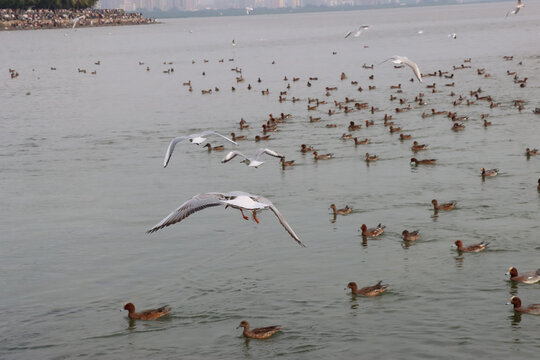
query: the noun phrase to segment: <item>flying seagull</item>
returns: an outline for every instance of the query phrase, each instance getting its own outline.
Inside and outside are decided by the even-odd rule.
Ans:
[[[510,11],[506,14],[506,18],[507,17],[511,14],[512,14],[516,15],[520,10],[522,8],[526,5],[524,4],[522,4],[521,0],[518,0],[516,6],[514,10]]]
[[[270,149],[264,148],[260,148],[250,157],[245,156],[245,155],[238,151],[231,151],[223,158],[222,163],[225,163],[231,160],[237,156],[240,156],[244,158],[244,160],[240,161],[251,167],[257,167],[264,163],[263,161],[259,161],[259,158],[265,154],[276,157],[280,158],[284,158],[284,156]]]
[[[361,25],[361,26],[354,30],[354,37],[359,37],[364,29],[369,29],[370,26],[368,25]],[[353,34],[353,31],[348,31],[350,32],[347,32],[344,38],[346,38]]]
[[[393,63],[398,64],[404,64],[410,67],[413,71],[420,83],[422,83],[422,77],[419,68],[416,63],[415,63],[407,58],[407,57],[396,55],[382,62],[381,63],[381,64],[387,61],[392,60]]]
[[[174,138],[170,143],[167,149],[164,160],[164,167],[167,167],[169,161],[175,148],[176,144],[185,140],[188,140],[193,143],[199,145],[206,140],[205,136],[210,135],[216,135],[221,137],[232,143],[237,144],[236,142],[216,132],[212,131],[203,131],[205,132],[190,135],[186,136],[182,136]]]
[[[254,195],[240,191],[231,191],[233,192],[221,193],[217,192],[203,193],[196,195],[184,203],[153,227],[146,232],[152,233],[163,228],[181,221],[191,215],[206,208],[224,205],[225,208],[230,207],[240,210],[244,219],[249,220],[247,216],[244,215],[243,210],[252,211],[253,218],[258,224],[259,222],[256,216],[256,212],[260,210],[270,209],[276,216],[281,224],[285,229],[293,238],[298,244],[305,247],[281,214],[271,201],[264,197],[259,195]]]

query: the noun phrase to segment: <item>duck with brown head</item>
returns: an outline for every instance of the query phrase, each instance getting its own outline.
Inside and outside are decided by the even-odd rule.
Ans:
[[[128,315],[130,319],[141,320],[155,320],[166,315],[170,312],[171,308],[166,306],[161,307],[156,309],[151,309],[145,310],[138,312],[135,311],[135,307],[133,303],[130,302],[125,304],[123,309],[128,311],[129,313]]]
[[[419,239],[419,230],[414,231],[410,232],[407,230],[403,230],[402,235],[402,239],[405,241],[415,241]]]
[[[384,230],[386,226],[381,225],[383,224],[378,224],[376,227],[368,229],[366,225],[362,223],[361,228],[362,232],[362,236],[369,237],[375,237],[380,235],[383,234]]]
[[[515,296],[512,296],[510,300],[507,304],[508,305],[512,304],[515,311],[523,313],[527,313],[535,315],[540,315],[540,304],[530,304],[526,306],[522,306],[522,303],[519,297]]]
[[[366,287],[359,289],[358,288],[357,284],[354,282],[349,282],[347,286],[348,289],[351,289],[351,294],[356,295],[361,295],[371,297],[375,296],[380,295],[387,290],[388,286],[383,284],[382,285],[382,281],[380,281],[375,285]]]
[[[352,211],[352,207],[350,207],[347,205],[346,204],[345,208],[337,209],[335,204],[331,204],[329,208],[333,210],[333,214],[334,216],[339,215],[347,215],[351,213]]]
[[[460,240],[456,240],[454,244],[457,248],[458,253],[459,252],[479,252],[485,250],[489,244],[490,243],[482,241],[481,243],[467,246],[467,247],[464,246],[462,241]]]
[[[524,272],[520,274],[519,274],[517,269],[514,266],[510,267],[506,275],[509,275],[511,281],[527,284],[532,284],[536,283],[540,281],[540,269],[533,271]]]
[[[454,209],[457,202],[455,201],[448,203],[441,204],[439,205],[437,200],[435,199],[433,199],[431,203],[433,204],[435,212],[436,211],[441,210],[448,211]]]
[[[243,320],[237,328],[243,328],[243,334],[246,338],[259,339],[259,340],[266,339],[270,337],[282,329],[280,325],[261,328],[257,328],[252,330],[251,331],[249,322],[247,320]]]

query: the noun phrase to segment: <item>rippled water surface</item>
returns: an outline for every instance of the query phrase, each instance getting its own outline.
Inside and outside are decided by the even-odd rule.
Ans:
[[[511,285],[504,274],[511,264],[524,271],[539,268],[539,157],[525,158],[525,147],[540,147],[540,117],[531,111],[540,104],[540,6],[531,0],[518,15],[505,18],[508,3],[316,14],[165,20],[161,25],[94,29],[0,32],[0,182],[2,191],[0,253],[0,357],[4,359],[126,358],[376,358],[425,359],[537,358],[539,317],[516,315],[505,303],[516,294],[526,303],[540,303],[540,285]],[[249,136],[237,149],[249,153],[261,146],[253,141],[268,117],[282,112],[293,114],[263,146],[276,149],[298,165],[283,172],[273,157],[256,170],[235,161],[220,163],[223,154],[189,144],[179,144],[166,170],[161,165],[170,138],[209,129]],[[307,247],[298,247],[270,212],[259,213],[260,224],[244,221],[237,210],[218,208],[204,210],[173,226],[147,236],[145,231],[190,197],[200,192],[242,190],[269,197],[277,206]],[[437,166],[411,167],[411,141],[402,142],[382,124],[384,113],[391,114],[396,125],[430,147],[417,158],[437,158]],[[141,309],[166,304],[174,307],[171,315],[157,322],[130,322],[120,308],[129,300]],[[415,60],[423,73],[445,70],[455,78],[426,77],[423,84],[409,81],[413,72],[380,62],[397,53]],[[235,327],[245,318],[254,326],[283,325],[283,332],[266,341],[246,341]],[[350,280],[365,286],[380,280],[389,284],[389,291],[377,298],[353,298],[343,289]],[[381,109],[328,115],[334,100],[344,101],[345,96]],[[371,138],[372,144],[358,146],[340,139],[350,121],[362,123],[369,118],[376,125],[354,132],[360,138]],[[432,108],[470,116],[464,131],[451,132],[451,121],[443,116],[420,117]],[[479,88],[501,105],[491,109],[487,101],[452,106],[454,99]],[[458,238],[467,243],[490,241],[489,249],[482,253],[459,255],[451,246]],[[333,152],[335,159],[317,162],[298,151],[301,143],[311,144],[322,153]],[[386,224],[386,234],[375,240],[363,241],[358,227]],[[435,215],[429,201],[458,201],[457,210]],[[354,212],[333,222],[328,206],[353,206]],[[421,239],[409,246],[400,239],[402,230],[421,229]],[[343,39],[344,33],[365,22],[373,26],[359,37]],[[408,100],[413,110],[397,113],[398,101],[389,102],[391,94]],[[481,181],[480,167],[501,169],[498,177]],[[307,111],[308,96],[326,100],[317,111]],[[514,83],[508,70],[528,78],[525,89]],[[277,102],[289,82],[287,98],[298,97],[301,102]],[[233,67],[241,68],[246,82],[236,83]],[[364,153],[378,154],[380,160],[367,166]],[[484,129],[480,114],[488,114],[493,126]],[[422,91],[425,95],[425,107],[412,101]],[[246,131],[237,129],[241,117],[251,125]],[[514,105],[515,98],[525,100],[521,113]],[[11,80],[7,68],[14,68],[21,76]],[[319,123],[309,123],[309,115],[323,118]],[[389,89],[401,82],[403,93]],[[214,89],[211,95],[201,95],[201,89]],[[437,94],[425,87],[436,82]],[[363,63],[376,65],[373,70],[361,68]],[[193,93],[181,83],[192,81]],[[209,136],[212,146],[224,143]],[[327,86],[339,88],[325,96]],[[471,69],[452,70],[463,63]],[[482,67],[490,77],[476,74]]]

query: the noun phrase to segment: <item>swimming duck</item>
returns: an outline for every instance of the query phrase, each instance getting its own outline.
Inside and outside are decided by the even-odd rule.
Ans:
[[[342,133],[341,139],[344,140],[348,140],[353,138],[352,134],[344,133],[343,135]]]
[[[334,156],[333,155],[332,153],[323,154],[319,155],[317,151],[315,151],[313,152],[314,158],[315,160],[319,160],[330,159]]]
[[[283,169],[285,169],[287,167],[291,167],[295,165],[295,160],[286,161],[285,158],[286,157],[281,158],[280,161]]]
[[[490,122],[485,119],[484,120],[484,124],[483,122],[484,127],[488,127],[488,126],[492,125],[492,122]]]
[[[261,136],[257,135],[256,137],[255,135],[255,140],[256,142],[269,140],[270,139],[270,135]]]
[[[536,315],[540,315],[540,304],[530,304],[526,306],[522,306],[522,304],[520,298],[515,296],[512,296],[509,303],[506,304],[510,305],[508,304],[513,304],[514,308],[514,311]]]
[[[135,312],[135,308],[134,304],[130,303],[126,303],[123,309],[128,310],[129,314],[128,313],[129,318],[137,320],[155,320],[166,315],[170,312],[171,308],[166,306],[161,307],[156,309],[152,309],[144,310],[139,312]]]
[[[351,213],[352,212],[352,208],[347,205],[346,204],[345,208],[339,209],[336,208],[335,204],[331,204],[330,207],[333,211],[334,216],[339,215],[347,215]]]
[[[489,243],[487,242],[482,241],[482,242],[478,244],[470,245],[466,247],[463,246],[463,242],[460,240],[456,240],[454,244],[457,248],[458,253],[459,252],[479,252],[487,248],[487,247]]]
[[[366,225],[364,224],[362,224],[361,228],[362,232],[362,236],[364,236],[375,237],[380,235],[384,232],[385,226],[381,225],[383,224],[378,224],[377,227],[368,229]]]
[[[400,136],[400,140],[407,140],[412,138],[412,135],[408,134],[405,134],[401,133]]]
[[[433,198],[432,203],[434,207],[434,210],[443,210],[448,211],[454,209],[454,208],[457,203],[456,201],[453,201],[449,203],[440,204],[440,206],[435,198],[434,200]]]
[[[259,340],[266,339],[270,337],[276,333],[281,330],[282,326],[272,326],[250,330],[250,326],[249,321],[243,320],[237,328],[244,327],[243,334],[246,338],[259,339]]]
[[[365,158],[366,162],[370,162],[378,160],[378,156],[376,155],[371,155],[368,153],[366,153]]]
[[[374,126],[374,122],[373,120],[369,121],[370,120],[365,120],[366,126],[366,127],[373,126]]]
[[[379,295],[386,291],[388,287],[388,285],[383,285],[381,280],[375,285],[366,287],[359,289],[358,290],[357,283],[353,282],[348,283],[347,288],[351,289],[351,293],[355,295],[361,295],[371,297]]]
[[[304,153],[313,151],[313,147],[309,146],[309,148],[306,144],[302,144],[301,147],[301,152]]]
[[[348,131],[352,131],[359,130],[361,127],[362,126],[358,124],[357,126],[354,122],[355,121],[350,121],[350,123],[348,127]]]
[[[408,241],[414,241],[419,239],[419,230],[414,231],[410,232],[407,230],[403,230],[402,235],[403,240]]]
[[[463,130],[465,127],[465,125],[461,123],[455,122],[457,123],[454,123],[451,129],[455,131]]]
[[[249,126],[246,121],[242,118],[240,122],[239,123],[240,129],[245,129],[249,128]]]
[[[421,150],[426,150],[428,145],[424,144],[420,144],[416,141],[414,141],[412,147],[411,145],[411,150],[414,152],[423,151]]]
[[[526,152],[525,155],[528,156],[535,156],[539,154],[539,150],[538,149],[534,149],[526,148]]]
[[[517,282],[528,284],[531,284],[536,283],[540,281],[540,269],[533,271],[525,272],[521,274],[518,274],[518,270],[515,267],[511,266],[506,274],[506,275],[510,275],[510,280]]]
[[[436,159],[425,159],[419,160],[415,158],[411,158],[410,162],[415,164],[416,165],[422,164],[423,165],[433,165],[436,163]]]
[[[210,143],[208,143],[203,147],[208,147],[208,152],[215,151],[222,151],[224,150],[224,146],[222,145],[217,146],[213,147],[212,147]]]
[[[355,143],[355,147],[357,145],[365,144],[369,144],[370,142],[371,141],[367,138],[363,140],[358,140],[358,139],[356,136],[354,139]]]
[[[537,190],[540,191],[540,179],[539,177],[538,182]]]
[[[401,127],[398,127],[394,128],[393,125],[390,125],[389,129],[390,133],[399,132],[401,132]]]
[[[231,137],[233,141],[241,141],[246,140],[246,136],[236,136],[234,132],[232,134],[231,132]]]
[[[481,173],[482,177],[493,177],[497,175],[498,175],[499,170],[497,169],[491,169],[487,170],[483,168],[481,168]]]

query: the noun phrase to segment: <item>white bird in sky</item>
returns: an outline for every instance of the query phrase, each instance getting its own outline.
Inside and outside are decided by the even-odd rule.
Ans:
[[[146,232],[152,233],[163,228],[181,221],[194,213],[202,210],[206,208],[224,205],[225,208],[230,207],[240,210],[244,219],[249,220],[247,216],[244,215],[243,210],[252,211],[253,218],[258,224],[259,222],[256,216],[256,212],[260,210],[270,209],[276,216],[281,224],[285,229],[300,246],[305,246],[300,240],[278,210],[271,201],[264,197],[259,195],[254,195],[240,191],[234,191],[225,193],[216,192],[204,193],[196,195],[184,203],[153,227]]]
[[[368,25],[362,25],[355,30],[354,31],[354,37],[359,37],[364,29],[369,29],[370,26]],[[348,31],[350,32],[347,32],[344,38],[346,38],[353,34],[353,31]]]
[[[190,135],[186,136],[182,136],[174,138],[170,143],[167,149],[164,160],[164,167],[167,167],[169,161],[175,148],[176,144],[185,140],[189,140],[192,143],[199,145],[206,140],[205,136],[210,135],[215,135],[219,136],[236,145],[238,144],[225,136],[213,131],[203,131],[205,132]]]
[[[506,15],[507,18],[510,14],[512,14],[516,15],[520,10],[522,8],[526,5],[524,4],[522,4],[521,0],[518,0],[516,6],[513,10],[508,12]]]
[[[448,35],[448,37],[453,39],[457,39],[457,35],[456,33],[452,33]]]
[[[73,30],[76,26],[79,20],[84,19],[85,17],[85,15],[83,15],[78,17],[77,17],[73,19],[73,24],[72,28]]]
[[[231,151],[223,158],[222,163],[225,163],[231,160],[237,156],[240,156],[244,158],[244,160],[240,161],[251,167],[257,167],[264,163],[263,161],[259,161],[260,157],[265,154],[276,157],[280,158],[284,158],[284,156],[270,149],[264,148],[260,148],[250,157],[245,156],[245,155],[238,151]]]
[[[413,71],[415,76],[416,76],[420,83],[422,83],[422,78],[421,73],[417,64],[407,58],[407,57],[396,55],[382,62],[381,63],[381,64],[387,61],[392,60],[393,63],[398,64],[404,64],[410,67]]]

